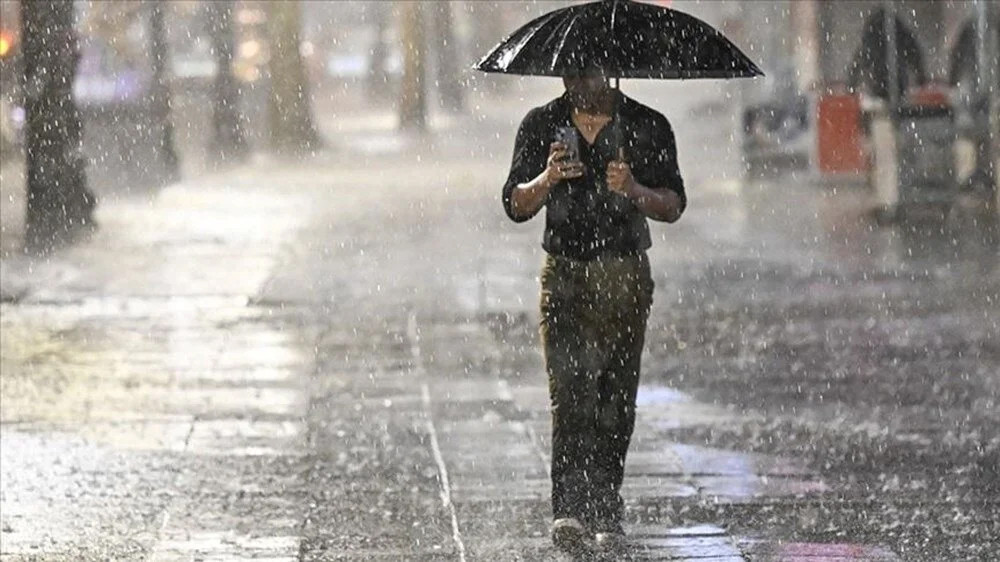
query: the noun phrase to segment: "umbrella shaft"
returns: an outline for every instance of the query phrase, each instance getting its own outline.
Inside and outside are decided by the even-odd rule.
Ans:
[[[614,122],[614,130],[613,130],[616,148],[616,151],[620,159],[624,159],[623,152],[623,145],[620,124],[620,109],[622,96],[620,89],[620,77],[616,76],[614,78],[614,89],[616,90],[616,94]]]

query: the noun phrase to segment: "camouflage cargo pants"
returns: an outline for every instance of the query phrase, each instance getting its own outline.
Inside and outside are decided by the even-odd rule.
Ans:
[[[623,508],[620,490],[624,474],[624,464],[635,422],[635,404],[646,325],[652,300],[653,285],[646,253],[636,255],[605,257],[586,262],[548,255],[541,275],[541,334],[549,383],[552,418],[552,505],[554,518],[575,517],[595,531],[616,529],[620,524]]]

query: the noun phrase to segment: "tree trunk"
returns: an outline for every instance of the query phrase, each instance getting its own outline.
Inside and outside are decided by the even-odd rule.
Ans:
[[[93,210],[97,201],[86,185],[86,164],[82,151],[82,127],[80,114],[72,94],[72,87],[79,55],[74,26],[74,3],[57,0],[21,0],[25,110],[26,114],[27,204],[25,246],[28,251],[45,253],[70,240],[83,228],[93,228]]]
[[[298,1],[287,0],[268,4],[268,24],[271,42],[269,67],[271,79],[270,120],[271,144],[273,151],[284,153],[299,153],[311,151],[319,147],[321,142],[313,121],[308,85],[300,52],[299,34],[301,27],[300,5]]]
[[[394,96],[390,94],[392,87],[386,67],[389,56],[389,50],[386,40],[386,31],[389,26],[392,4],[377,0],[369,3],[369,10],[375,22],[376,32],[376,37],[370,48],[371,56],[367,75],[365,81],[367,96],[370,100],[387,101],[391,102]]]
[[[993,5],[989,7],[992,11],[992,18],[988,12],[988,27],[987,31],[989,39],[985,59],[989,64],[989,76],[987,77],[989,105],[989,151],[992,155],[991,168],[993,181],[994,210],[1000,220],[1000,60],[1000,6]]]
[[[232,70],[234,47],[234,34],[232,22],[234,0],[213,0],[205,5],[209,19],[216,64],[216,72],[213,90],[213,124],[212,146],[217,159],[241,161],[247,157],[248,145],[240,111],[240,89]]]
[[[482,56],[495,46],[509,32],[513,25],[505,14],[510,7],[504,2],[484,2],[476,0],[467,0],[461,4],[471,25],[471,50],[478,55]],[[510,77],[479,73],[475,73],[470,77],[481,88],[485,88],[495,93],[503,93],[509,90],[514,81]]]
[[[402,42],[404,53],[404,63],[402,81],[400,88],[399,115],[399,125],[401,129],[423,131],[427,125],[427,112],[425,70],[426,47],[422,3],[414,1],[403,1],[400,7]]]
[[[464,86],[457,59],[457,38],[454,30],[452,2],[442,1],[434,4],[435,10],[434,22],[435,26],[436,62],[436,71],[439,95],[442,107],[450,111],[459,112],[464,109]]]
[[[157,157],[161,166],[163,184],[172,183],[180,180],[180,170],[178,157],[175,149],[171,110],[171,94],[168,73],[166,69],[169,58],[169,50],[166,40],[164,26],[164,3],[155,1],[149,4],[150,12],[149,16],[150,44],[152,69],[151,110],[156,138],[154,140]]]

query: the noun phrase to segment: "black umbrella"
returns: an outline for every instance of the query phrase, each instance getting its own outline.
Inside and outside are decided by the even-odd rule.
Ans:
[[[724,35],[706,23],[685,13],[664,7],[627,0],[602,0],[556,10],[539,17],[518,29],[487,54],[474,68],[486,72],[521,75],[570,76],[596,71],[613,78],[627,78],[683,79],[710,78],[736,78],[762,76],[763,72]]]
[[[480,71],[522,75],[568,76],[598,69],[611,77],[676,79],[753,77],[763,75],[759,68],[721,33],[706,23],[685,13],[664,7],[628,0],[604,0],[567,7],[548,13],[526,24],[505,39],[475,66]]]

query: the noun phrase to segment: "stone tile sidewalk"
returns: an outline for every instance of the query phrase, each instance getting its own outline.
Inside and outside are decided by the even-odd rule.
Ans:
[[[546,390],[536,374],[521,381],[497,374],[524,370],[524,356],[539,373],[537,358],[506,352],[491,320],[449,316],[414,303],[410,313],[393,312],[393,296],[307,308],[260,292],[274,273],[309,280],[287,255],[321,249],[324,243],[300,227],[313,221],[309,185],[294,185],[295,172],[281,172],[262,184],[258,168],[169,188],[153,203],[120,202],[104,208],[97,237],[31,269],[44,280],[18,303],[3,304],[3,558],[58,558],[69,555],[160,560],[270,559],[537,560],[558,558],[548,542],[548,430]],[[733,421],[738,415],[724,407],[702,403],[668,386],[643,386],[638,426],[625,486],[638,558],[686,560],[894,560],[885,549],[845,544],[775,544],[764,537],[734,536],[708,519],[699,524],[683,513],[703,505],[815,501],[828,489],[823,477],[792,459],[680,444],[661,435],[664,429]],[[348,268],[335,283],[355,283]],[[382,311],[367,316],[359,306]]]
[[[295,558],[299,549],[296,531],[305,502],[295,486],[305,452],[302,415],[307,399],[297,381],[312,363],[312,350],[302,349],[281,311],[250,306],[249,300],[270,273],[290,232],[309,212],[302,195],[277,192],[254,179],[259,170],[247,169],[171,187],[153,201],[121,200],[100,208],[101,230],[91,239],[42,262],[20,257],[6,260],[4,274],[18,277],[28,290],[17,303],[2,304],[2,529],[3,559],[118,559],[191,560],[193,555],[226,558],[262,555]]]
[[[302,164],[267,162],[169,187],[153,201],[123,200],[101,207],[96,237],[43,262],[4,261],[2,273],[28,280],[19,301],[1,303],[0,540],[3,560],[559,560],[549,543],[547,398],[533,319],[539,253],[537,223],[515,231],[498,212],[496,189],[505,164],[493,156],[510,148],[489,136],[501,125],[495,123],[444,139],[437,153],[414,138],[354,147]],[[977,269],[959,260],[937,267],[893,258],[895,237],[881,250],[858,224],[847,222],[851,245],[832,235],[813,245],[825,205],[844,215],[827,194],[811,195],[792,186],[752,187],[692,178],[692,216],[670,231],[656,231],[657,300],[625,489],[638,559],[788,561],[913,560],[886,540],[897,526],[919,527],[926,519],[870,524],[887,506],[931,514],[938,537],[988,553],[991,505],[973,496],[985,489],[971,475],[958,495],[938,494],[915,478],[988,463],[990,401],[995,394],[989,303],[954,306],[948,295],[990,294],[988,259]],[[837,365],[868,365],[876,353],[861,340],[898,353],[877,367],[902,379],[845,380]],[[923,440],[943,444],[901,471],[877,480],[892,451]],[[927,360],[959,365],[963,371],[935,386],[906,375],[938,372]],[[790,420],[832,431],[823,440],[778,433]],[[875,403],[888,387],[914,393],[912,417],[899,414],[900,395]],[[837,434],[844,419],[891,439],[862,441],[857,433]],[[961,411],[970,430],[934,433]],[[824,467],[844,450],[863,461]],[[975,455],[956,466],[937,450]],[[940,417],[927,416],[922,404],[931,403]],[[855,278],[841,271],[863,265]]]

